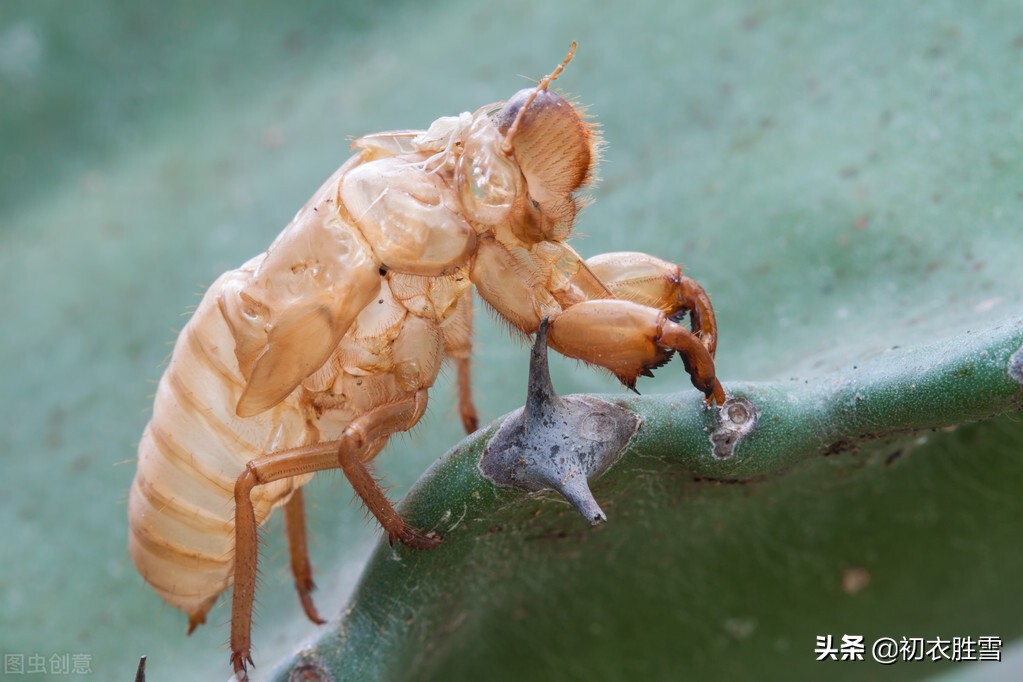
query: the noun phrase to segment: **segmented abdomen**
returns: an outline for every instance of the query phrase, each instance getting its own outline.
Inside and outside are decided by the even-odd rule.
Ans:
[[[234,355],[234,340],[216,301],[227,280],[248,275],[244,269],[224,273],[208,290],[195,313],[180,334],[168,366],[158,385],[152,418],[144,431],[138,450],[138,467],[129,498],[130,537],[129,550],[140,575],[170,604],[188,613],[193,622],[200,622],[218,594],[230,585],[233,574],[234,526],[234,484],[247,462],[269,451],[302,445],[306,427],[299,411],[287,401],[259,415],[241,420],[234,412],[244,384]],[[257,520],[261,524],[275,507],[284,503],[293,491],[310,479],[309,475],[256,487],[251,496]]]

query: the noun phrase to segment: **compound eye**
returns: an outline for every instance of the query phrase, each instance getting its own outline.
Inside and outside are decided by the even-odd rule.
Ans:
[[[500,137],[491,127],[490,132],[483,131],[469,138],[456,170],[458,189],[463,206],[474,222],[492,225],[504,220],[510,212],[517,196],[522,189],[522,177],[515,163],[499,151]]]

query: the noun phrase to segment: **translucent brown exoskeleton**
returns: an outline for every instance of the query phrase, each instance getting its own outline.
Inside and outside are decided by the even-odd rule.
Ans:
[[[567,242],[582,201],[577,192],[593,182],[601,143],[595,127],[577,106],[548,89],[574,55],[575,44],[564,62],[535,86],[471,113],[437,119],[426,131],[394,131],[363,136],[352,143],[357,152],[324,183],[265,252],[215,280],[179,337],[157,391],[153,414],[139,445],[138,469],[130,494],[130,553],[141,575],[167,601],[188,614],[190,631],[202,622],[218,596],[232,584],[231,661],[240,678],[250,662],[250,631],[257,562],[257,529],[277,506],[283,506],[296,586],[307,617],[322,623],[310,597],[313,583],[306,545],[301,488],[316,471],[340,468],[390,539],[421,550],[436,547],[441,538],[410,527],[392,506],[367,466],[394,433],[410,430],[425,412],[428,393],[446,357],[456,364],[461,419],[470,433],[478,424],[468,381],[473,287],[494,312],[524,334],[533,334],[547,317],[549,346],[560,353],[612,371],[627,387],[678,352],[693,383],[711,401],[721,404],[726,396],[715,375],[716,324],[708,295],[676,265],[639,253],[604,254],[584,261]],[[690,330],[675,322],[684,312],[690,314]]]

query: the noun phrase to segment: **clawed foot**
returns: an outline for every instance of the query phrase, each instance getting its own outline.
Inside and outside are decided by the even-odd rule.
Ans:
[[[311,581],[307,586],[304,585],[298,589],[298,593],[301,605],[308,619],[312,622],[318,625],[324,625],[327,621],[320,616],[313,602],[311,595],[314,586]]]
[[[255,667],[249,651],[244,651],[233,651],[231,655],[231,661],[234,671],[234,679],[238,682],[248,682],[247,669],[249,665]]]
[[[465,430],[467,434],[473,434],[478,428],[478,417],[474,408],[470,408],[469,410],[463,410],[461,413],[461,419]]]
[[[428,534],[424,534],[408,525],[404,525],[398,532],[389,532],[389,541],[392,547],[396,539],[402,544],[415,549],[424,550],[432,549],[438,546],[442,540],[440,536],[432,532]]]
[[[726,394],[720,382],[716,377],[714,371],[713,361],[701,361],[697,354],[691,355],[680,352],[679,355],[683,363],[686,372],[690,375],[693,385],[705,395],[705,401],[709,404],[715,403],[719,406],[723,405],[726,399]]]
[[[705,390],[705,400],[708,405],[715,404],[719,407],[723,405],[726,399],[726,394],[720,382],[715,378],[713,382],[713,387],[709,390]]]

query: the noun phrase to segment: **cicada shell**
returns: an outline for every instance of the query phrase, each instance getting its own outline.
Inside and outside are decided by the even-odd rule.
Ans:
[[[559,352],[609,370],[628,387],[679,352],[694,385],[715,403],[725,400],[712,363],[718,335],[709,298],[678,266],[644,254],[609,254],[584,261],[568,243],[586,188],[594,180],[601,142],[596,128],[577,106],[549,89],[575,51],[536,86],[472,112],[438,119],[426,129],[377,133],[354,140],[355,154],[327,180],[263,254],[222,275],[211,285],[177,340],[139,446],[137,473],[129,496],[130,553],[141,575],[166,601],[188,614],[190,629],[202,623],[219,594],[233,584],[231,659],[241,678],[250,659],[250,622],[256,570],[257,530],[275,508],[283,506],[299,597],[309,618],[322,623],[311,599],[312,576],[306,548],[301,488],[317,470],[341,469],[391,540],[422,550],[438,545],[440,537],[411,528],[392,507],[368,467],[393,433],[407,431],[419,420],[445,357],[457,367],[460,415],[469,432],[477,426],[469,382],[473,287],[496,314],[525,334],[533,334],[546,317],[548,344]],[[682,313],[690,313],[690,330],[675,323]]]

